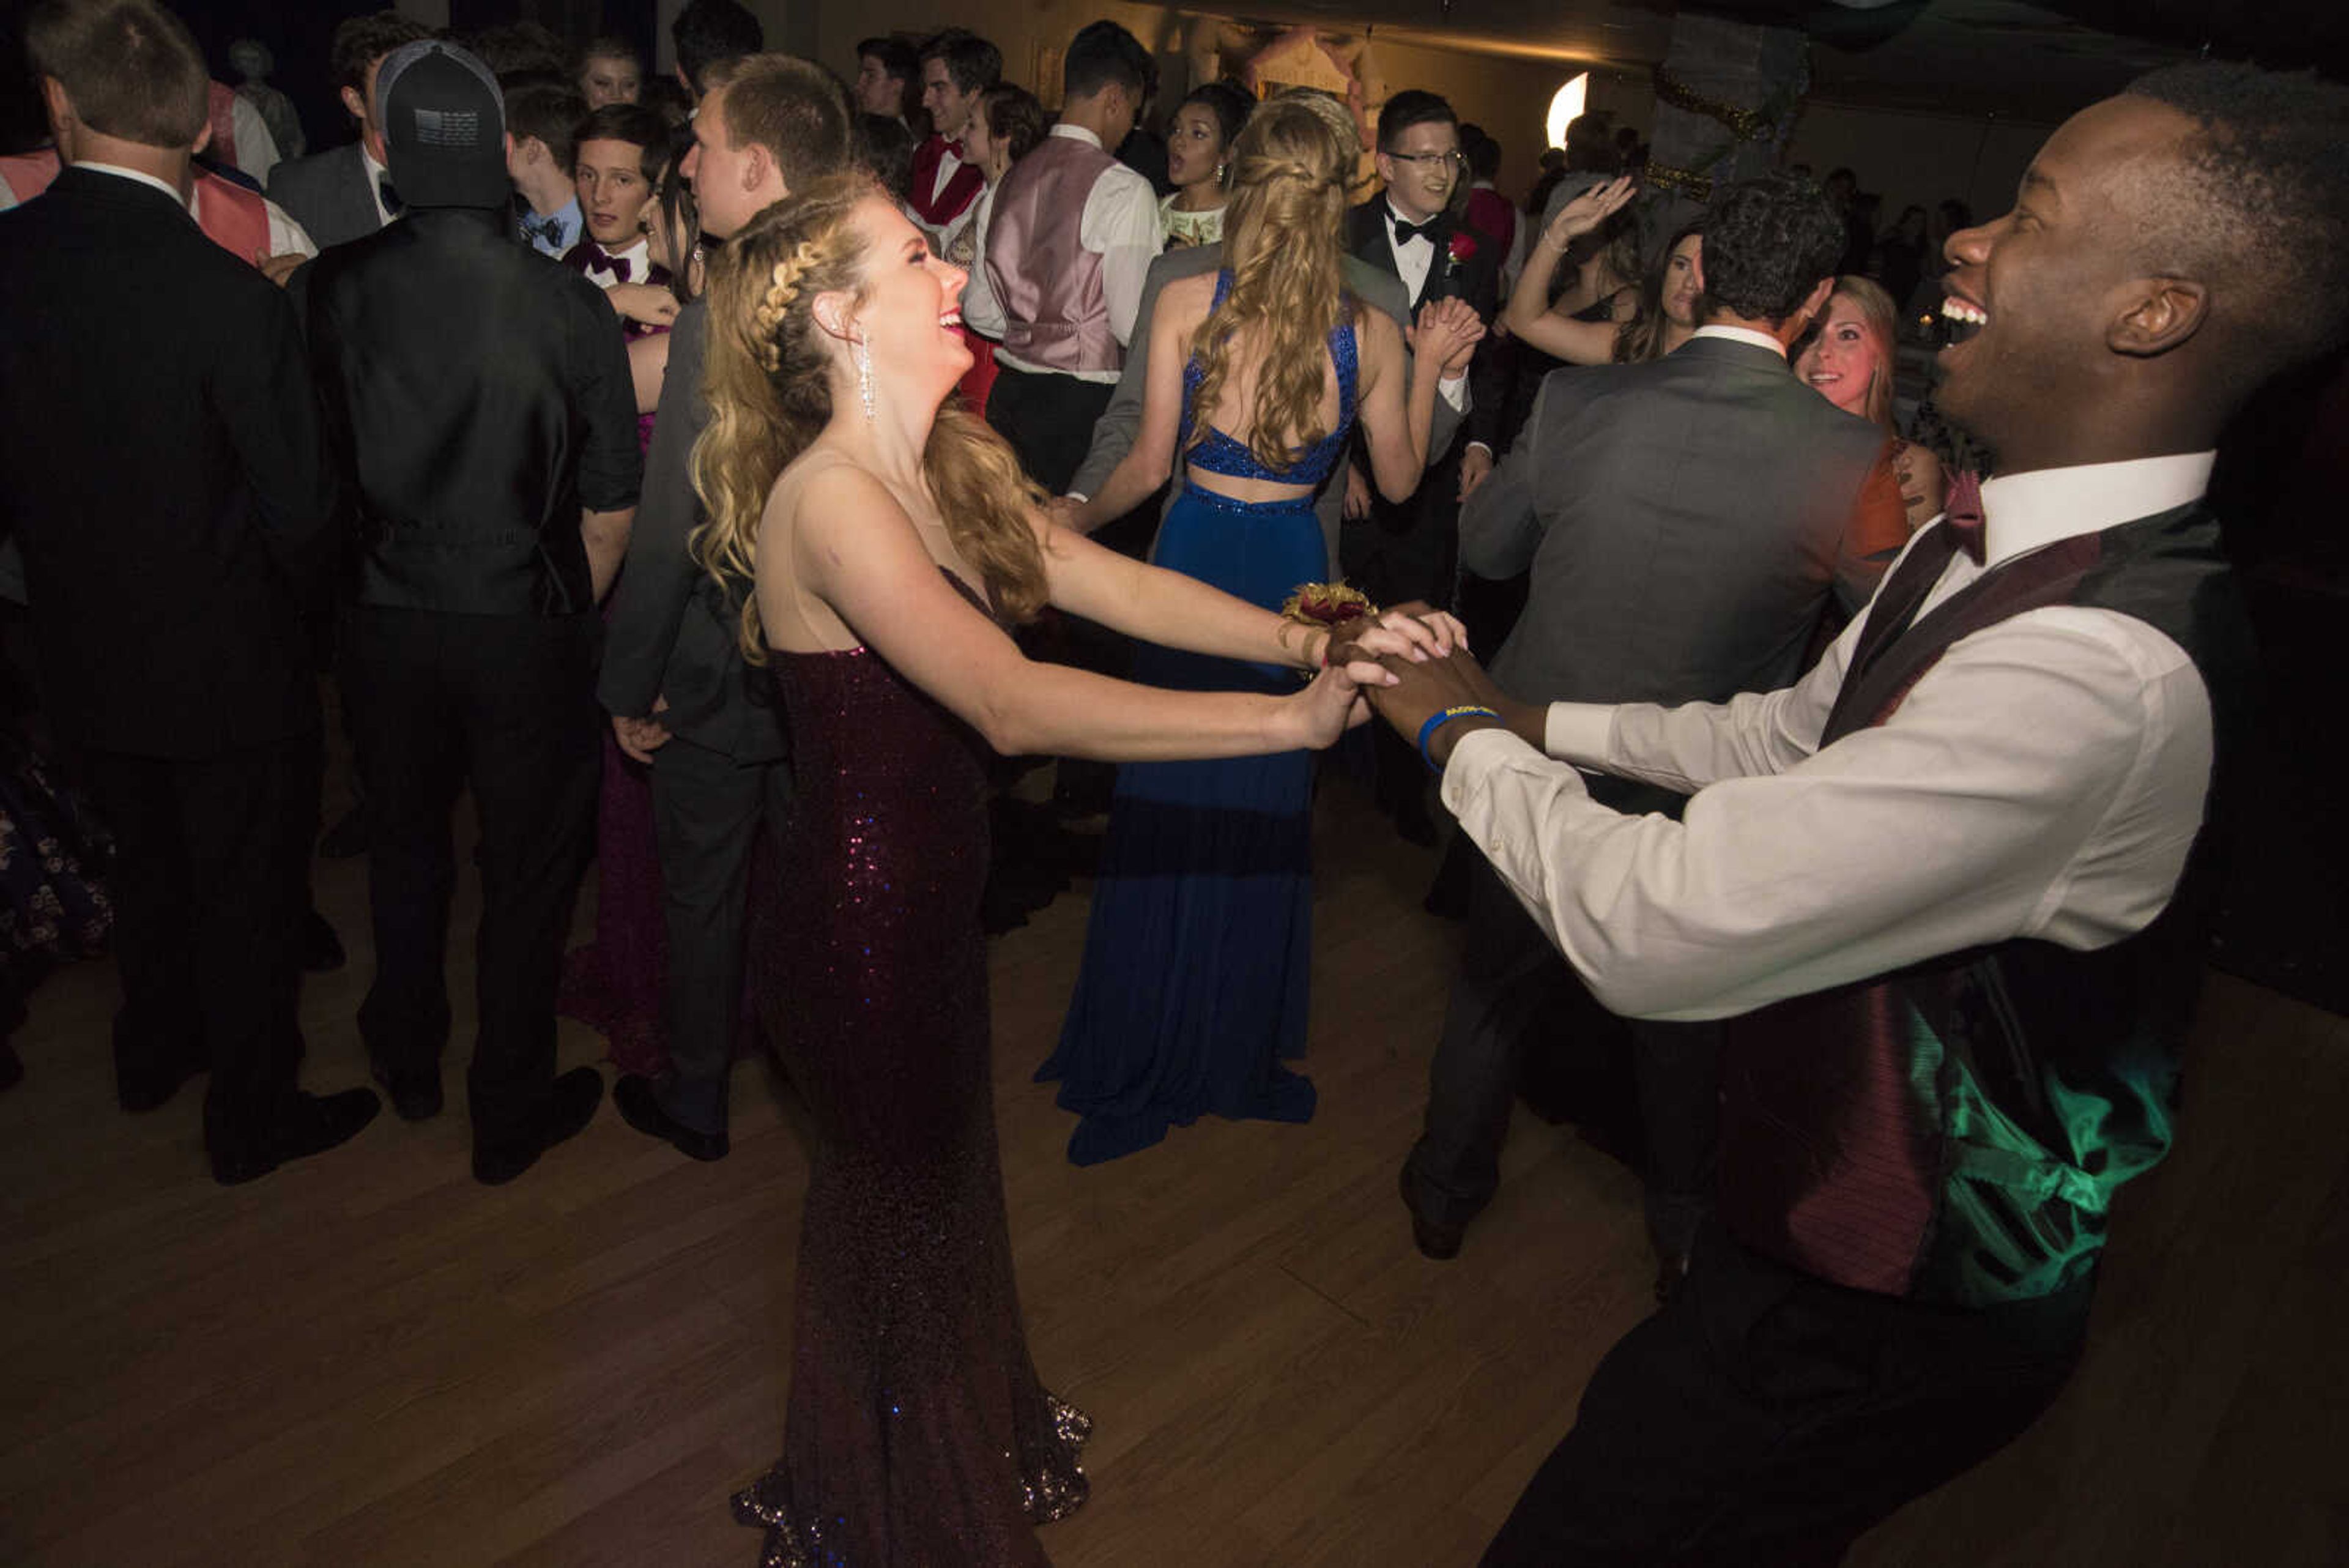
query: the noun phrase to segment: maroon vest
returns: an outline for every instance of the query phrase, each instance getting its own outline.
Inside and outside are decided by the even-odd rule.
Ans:
[[[1731,1022],[1723,1054],[1719,1201],[1724,1225],[1743,1244],[1840,1285],[1896,1296],[1975,1306],[2054,1293],[2087,1278],[2100,1246],[2110,1189],[2158,1160],[2168,1146],[2178,1054],[2200,977],[2214,812],[2208,805],[2185,875],[2164,913],[2137,935],[2088,953],[2026,939],[1943,956],[1889,975],[1786,1001]],[[1914,612],[1950,559],[1944,528],[1921,536],[1878,595],[1819,744],[1890,720],[1912,687],[1959,639],[2026,610],[2058,604],[2106,607],[2146,621],[2178,643],[2194,662],[2211,697],[2219,758],[2229,755],[2250,680],[2249,631],[2209,513],[2200,504],[2071,539],[1995,567],[1920,618]]]
[[[1080,233],[1085,202],[1097,182],[1116,161],[1092,141],[1050,135],[1004,176],[995,194],[983,257],[991,286],[1007,317],[1002,350],[1027,364],[1061,372],[1116,372],[1123,367],[1123,351],[1111,327],[1102,274],[1102,256],[1083,247]]]
[[[940,191],[936,184],[936,171],[949,149],[962,158],[961,143],[950,143],[944,136],[934,133],[915,151],[909,173],[908,204],[922,223],[938,231],[948,227],[967,212],[984,188],[984,175],[975,164],[963,161]]]

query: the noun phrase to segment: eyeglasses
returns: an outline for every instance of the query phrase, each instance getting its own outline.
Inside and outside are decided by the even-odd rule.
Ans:
[[[1385,155],[1394,161],[1414,165],[1437,165],[1446,171],[1455,172],[1467,167],[1464,153],[1454,151],[1450,152],[1413,154],[1391,151]]]

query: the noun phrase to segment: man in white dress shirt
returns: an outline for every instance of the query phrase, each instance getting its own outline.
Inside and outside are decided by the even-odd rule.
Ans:
[[[1136,38],[1113,22],[1096,22],[1078,32],[1066,53],[1062,116],[1043,144],[1015,164],[999,183],[977,246],[980,263],[963,298],[963,316],[974,330],[999,340],[999,376],[987,410],[988,419],[1019,453],[1031,478],[1051,493],[1063,493],[1087,452],[1093,429],[1118,381],[1150,264],[1164,244],[1155,193],[1145,179],[1113,158],[1154,86],[1154,61]]]
[[[271,172],[267,191],[323,249],[375,233],[392,220],[401,204],[388,176],[376,96],[377,78],[383,59],[397,48],[429,36],[422,25],[392,10],[348,18],[336,26],[330,55],[342,102],[356,122],[357,142],[278,164]]]
[[[2204,493],[2220,431],[2261,381],[2349,337],[2348,90],[2315,79],[2203,62],[2158,72],[2061,126],[2025,173],[2012,213],[1951,237],[1940,407],[2001,454],[2002,472],[1915,537],[1864,614],[1794,687],[1684,708],[1512,702],[1466,661],[1406,669],[1380,707],[1444,769],[1444,797],[1532,915],[1608,1004],[1632,1016],[1726,1020],[1720,1209],[1681,1293],[1610,1351],[1587,1386],[1577,1426],[1533,1479],[1485,1563],[1829,1561],[1878,1519],[2001,1447],[2047,1407],[2077,1358],[2113,1190],[2161,1158],[2172,1135],[2178,1054],[2199,986],[2218,807],[2252,679],[2247,628]],[[1578,767],[1695,792],[1682,822],[1622,815],[1593,803]]]
[[[981,170],[966,153],[964,142],[984,96],[1001,80],[1001,54],[995,45],[963,29],[951,26],[930,39],[919,53],[920,99],[932,122],[932,133],[913,151],[905,210],[938,254],[945,254],[947,243],[971,218],[986,182]]]

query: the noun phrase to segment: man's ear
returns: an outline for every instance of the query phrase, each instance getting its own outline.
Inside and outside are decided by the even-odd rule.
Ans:
[[[2209,317],[2209,288],[2197,280],[2175,277],[2152,277],[2133,282],[2125,299],[2125,308],[2107,329],[2106,344],[2113,352],[2134,358],[2153,358],[2169,351],[2189,340]]]
[[[71,99],[62,81],[56,78],[44,76],[40,79],[44,101],[52,135],[62,144],[66,141],[71,128],[78,122]]]
[[[365,100],[358,89],[346,85],[340,89],[339,98],[349,114],[355,119],[364,120],[366,117]]]

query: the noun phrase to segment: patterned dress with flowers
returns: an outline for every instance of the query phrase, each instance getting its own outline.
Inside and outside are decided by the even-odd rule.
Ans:
[[[114,912],[103,880],[113,858],[113,840],[78,795],[53,777],[47,765],[13,725],[0,727],[0,1008],[5,1008],[0,1029],[12,1025],[24,999],[49,968],[103,952],[112,926]]]

